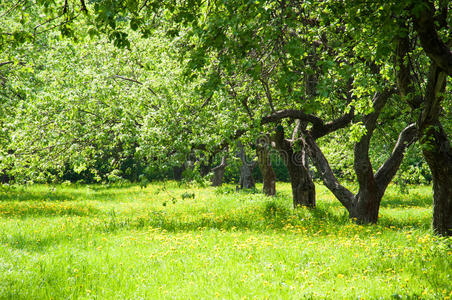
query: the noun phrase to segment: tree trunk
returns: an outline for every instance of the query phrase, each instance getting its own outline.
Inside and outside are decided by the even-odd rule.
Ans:
[[[310,175],[308,170],[302,165],[294,163],[291,158],[287,164],[286,164],[288,169],[291,182],[292,191],[293,199],[293,203],[294,207],[304,206],[311,207],[315,207],[315,186]]]
[[[240,189],[254,189],[255,187],[255,183],[254,179],[252,175],[252,170],[249,165],[242,165],[240,169],[241,170],[240,175],[240,179],[239,186],[240,184]]]
[[[421,139],[421,143],[424,157],[428,164],[432,173],[433,181],[433,230],[437,233],[444,236],[452,236],[452,153],[449,140],[441,125],[438,123],[435,125],[425,126]]]
[[[181,165],[183,166],[174,166],[173,169],[173,176],[176,181],[178,181],[182,180],[182,174],[185,169],[185,165]]]
[[[430,71],[426,92],[423,110],[418,122],[420,138],[420,142],[424,157],[428,164],[432,173],[433,181],[433,230],[440,235],[448,236],[452,236],[452,152],[449,139],[442,126],[439,120],[441,108],[442,93],[445,91],[446,81],[446,74],[437,66],[433,65]]]
[[[303,164],[303,156],[301,152],[294,152],[291,143],[284,138],[284,129],[280,124],[276,130],[274,139],[275,145],[288,169],[288,172],[290,177],[292,189],[293,203],[294,207],[302,206],[315,207],[315,186],[308,171]]]
[[[420,16],[414,16],[415,28],[420,38],[421,43],[426,53],[432,60],[424,97],[419,95],[415,98],[419,101],[410,101],[409,95],[416,95],[413,87],[415,80],[411,74],[408,66],[404,65],[405,56],[410,52],[410,41],[407,37],[398,39],[397,57],[398,65],[397,79],[400,93],[414,109],[423,108],[417,123],[420,143],[424,157],[432,173],[433,181],[433,230],[438,234],[446,236],[452,236],[452,153],[450,141],[441,124],[439,118],[442,109],[441,104],[445,90],[447,77],[446,72],[452,77],[452,68],[450,49],[438,37],[435,26],[435,21],[433,15],[434,8],[428,2],[427,9],[421,11]]]
[[[255,181],[252,174],[252,170],[254,167],[254,163],[249,163],[247,159],[245,151],[243,146],[239,141],[238,145],[240,149],[239,156],[241,160],[242,164],[240,168],[240,179],[239,186],[240,184],[240,189],[254,189],[255,187]]]
[[[383,196],[387,187],[396,173],[403,159],[405,151],[416,139],[417,130],[415,124],[410,124],[401,132],[390,156],[378,170],[374,175],[368,154],[370,138],[377,120],[378,114],[381,109],[384,99],[376,97],[374,100],[374,105],[375,111],[363,119],[369,134],[362,137],[360,141],[355,145],[354,154],[354,168],[358,178],[359,186],[359,191],[356,195],[340,184],[331,169],[328,162],[312,136],[306,132],[302,137],[303,144],[324,182],[327,187],[345,207],[349,213],[350,217],[360,224],[373,223],[377,223],[380,204]]]
[[[207,175],[211,170],[212,162],[212,156],[211,156],[207,159],[207,163],[206,161],[202,159],[200,163],[200,175],[203,177]]]
[[[368,182],[365,186],[361,186],[357,195],[355,195],[353,208],[349,211],[349,216],[359,224],[377,223],[378,219],[379,210],[382,197],[377,188],[374,179],[370,177]]]
[[[276,180],[276,175],[272,167],[271,163],[270,154],[268,149],[268,145],[258,145],[256,149],[258,160],[259,167],[263,177],[263,190],[264,194],[268,196],[272,196],[276,194],[276,190],[275,186]]]
[[[212,169],[214,173],[214,175],[212,179],[212,186],[221,186],[223,182],[224,172],[225,174],[226,161],[226,157],[223,157],[220,165]]]

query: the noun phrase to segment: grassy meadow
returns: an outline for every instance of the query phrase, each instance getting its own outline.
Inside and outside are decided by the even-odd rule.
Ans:
[[[37,185],[0,188],[0,299],[135,299],[166,298],[188,299],[206,298],[359,299],[449,299],[452,295],[452,239],[434,237],[431,230],[431,186],[411,187],[409,194],[400,194],[395,186],[390,186],[381,206],[379,225],[361,226],[352,223],[338,201],[321,185],[317,186],[317,208],[313,210],[302,208],[292,210],[290,186],[286,183],[277,184],[278,196],[270,198],[259,193],[235,192],[233,185],[217,188],[180,185],[174,182],[151,183],[145,188],[135,185],[112,186],[96,185]]]

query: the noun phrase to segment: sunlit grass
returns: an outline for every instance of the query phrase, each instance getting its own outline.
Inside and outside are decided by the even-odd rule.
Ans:
[[[234,187],[212,188],[189,187],[172,182],[154,183],[143,189],[138,186],[50,186],[38,185],[26,187],[4,188],[0,191],[0,298],[125,298],[129,299],[162,297],[175,298],[306,298],[415,298],[448,299],[452,294],[452,240],[434,237],[431,231],[431,187],[412,187],[409,195],[399,194],[396,188],[390,187],[382,204],[379,224],[374,226],[361,226],[351,223],[339,202],[322,186],[317,187],[318,207],[313,210],[302,208],[295,210],[291,209],[290,188],[288,184],[278,184],[278,195],[272,199],[259,193],[236,192]]]

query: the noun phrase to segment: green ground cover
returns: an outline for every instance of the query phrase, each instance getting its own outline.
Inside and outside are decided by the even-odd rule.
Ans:
[[[212,188],[189,187],[172,182],[150,184],[146,189],[138,186],[66,185],[51,186],[3,187],[0,191],[0,298],[26,299],[41,298],[131,299],[148,298],[324,298],[339,299],[344,298],[447,299],[452,296],[452,239],[434,237],[431,230],[431,186],[411,187],[409,195],[401,194],[391,185],[383,201],[379,224],[374,226],[358,226],[349,221],[344,209],[324,187],[317,185],[318,208],[311,210],[303,208],[291,209],[290,185],[285,183],[277,184],[278,195],[272,199],[259,193],[238,192],[231,186]]]

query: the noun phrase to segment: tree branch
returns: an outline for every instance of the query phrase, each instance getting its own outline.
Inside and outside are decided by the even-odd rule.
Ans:
[[[265,124],[273,122],[277,122],[285,118],[298,119],[305,122],[309,122],[313,124],[313,126],[310,133],[314,139],[322,137],[330,133],[339,129],[347,126],[354,116],[354,109],[351,109],[349,112],[334,120],[325,124],[322,119],[316,116],[310,114],[306,114],[300,110],[289,109],[277,111],[268,116],[264,116],[261,121],[261,124]]]
[[[273,113],[275,112],[275,108],[274,108],[272,95],[269,88],[268,83],[268,82],[261,78],[260,80],[265,92],[267,100],[268,100],[270,107]]]
[[[367,131],[365,135],[361,137],[360,141],[354,145],[354,169],[357,176],[358,181],[361,187],[368,186],[370,178],[374,178],[373,170],[371,162],[369,156],[369,150],[370,140],[377,123],[377,120],[381,111],[389,98],[396,91],[393,89],[387,89],[382,92],[375,93],[373,100],[373,107],[374,111],[367,115],[363,117],[363,122],[365,126]]]
[[[15,4],[10,8],[4,12],[4,13],[0,15],[0,18],[2,18],[8,14],[13,10],[17,8],[18,6],[24,2],[26,1],[24,0],[20,0],[15,3],[17,4]]]
[[[2,62],[0,63],[0,67],[6,65],[15,63],[12,61],[5,61],[7,62]]]
[[[115,75],[112,77],[117,78],[128,81],[136,83],[140,85],[143,85],[143,83],[137,80],[133,79],[118,75]],[[147,87],[149,91],[156,96],[158,95],[149,87]]]
[[[343,205],[349,212],[352,208],[354,196],[353,193],[343,186],[340,183],[334,174],[327,160],[319,147],[316,143],[314,138],[308,134],[305,134],[303,140],[306,146],[309,156],[316,167],[322,178],[323,182],[327,187]]]
[[[336,119],[325,124],[321,126],[316,126],[314,123],[314,125],[310,131],[311,135],[314,139],[317,139],[337,130],[345,127],[352,121],[355,114],[354,113],[354,108],[352,108],[349,112]]]
[[[410,68],[405,60],[407,56],[410,51],[410,42],[408,37],[398,38],[395,58],[397,87],[402,97],[407,97],[407,101],[409,105],[413,108],[417,108],[421,105],[423,100],[422,96],[414,94],[416,93],[414,86],[415,79],[411,72]],[[406,25],[400,25],[404,27]]]
[[[288,110],[282,110],[276,111],[270,115],[262,117],[261,124],[265,124],[275,122],[277,122],[285,118],[299,119],[303,121],[306,121],[318,126],[324,126],[323,122],[324,121],[316,116],[309,114],[307,114],[300,110],[290,109],[286,109]]]
[[[383,195],[386,188],[391,181],[394,176],[399,168],[404,156],[405,150],[416,140],[417,136],[417,129],[415,124],[411,124],[404,128],[401,132],[390,156],[378,170],[375,175],[375,179],[379,190]]]
[[[442,69],[450,76],[452,76],[452,52],[450,49],[439,37],[436,29],[434,17],[434,5],[429,1],[423,1],[424,9],[420,10],[418,15],[414,14],[412,17],[414,22],[414,27],[419,36],[421,44],[426,54]]]

